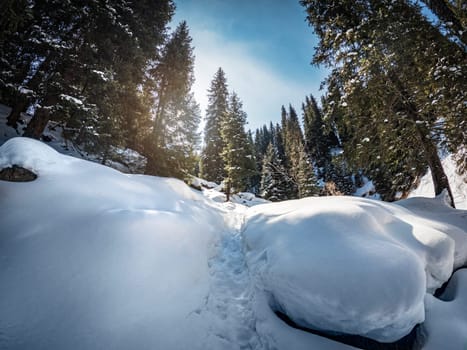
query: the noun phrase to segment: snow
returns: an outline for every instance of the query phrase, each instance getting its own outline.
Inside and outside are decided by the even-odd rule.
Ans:
[[[425,350],[445,348],[448,340],[454,350],[465,343],[467,278],[464,269],[456,272],[440,300],[430,295],[450,278],[454,267],[465,267],[467,262],[467,212],[446,207],[444,198],[411,198],[394,204],[354,197],[316,197],[271,204],[248,193],[239,193],[226,203],[219,186],[198,191],[175,179],[126,174],[99,164],[61,154],[43,143],[28,138],[12,138],[0,146],[0,169],[16,164],[31,170],[39,176],[35,181],[24,183],[0,182],[0,239],[0,349],[207,349],[257,349],[352,349],[347,345],[291,327],[277,317],[273,311],[284,311],[297,325],[337,333],[357,334],[385,342],[398,340],[420,322],[427,340]],[[121,151],[130,157],[132,151]]]
[[[248,207],[250,207],[262,204],[270,203],[270,201],[257,197],[253,194],[248,192],[240,192],[233,195],[232,196],[231,201],[235,203],[244,205]]]
[[[205,187],[203,188],[210,189],[215,188],[219,186],[217,183],[208,181],[200,178],[198,177],[193,176],[192,178],[191,176],[191,184],[196,187],[198,188]]]
[[[23,87],[20,87],[18,91],[19,91],[20,95],[21,94],[27,95],[34,94],[34,91],[31,90]]]
[[[202,310],[210,285],[210,273],[207,261],[215,253],[214,246],[225,227],[223,215],[203,197],[178,180],[124,174],[100,165],[60,154],[38,141],[16,137],[0,147],[0,169],[15,163],[37,172],[39,176],[34,182],[17,184],[0,181],[0,219],[2,223],[2,242],[0,250],[0,348],[17,349],[90,349],[101,348],[124,349],[134,348],[191,349],[207,349],[201,345],[211,325]]]
[[[420,220],[424,220],[427,226],[433,227],[437,230],[442,232],[455,241],[454,264],[454,270],[467,265],[467,210],[453,209],[447,203],[446,192],[433,199],[422,197],[413,197],[408,199],[395,202],[396,204],[406,208],[418,216]]]
[[[79,99],[69,95],[63,94],[61,94],[60,97],[61,98],[69,102],[78,106],[82,106],[83,104],[82,100]]]
[[[47,144],[60,153],[83,159],[94,161],[100,163],[101,157],[87,152],[63,137],[63,125],[57,122],[49,121],[44,131],[43,135],[48,139]],[[144,172],[146,163],[146,158],[137,152],[127,148],[120,148],[112,147],[112,151],[117,155],[117,159],[106,159],[106,165],[123,172],[130,173]],[[0,103],[0,145],[10,139],[21,135],[23,131],[22,125],[26,125],[29,121],[32,115],[24,113],[21,116],[20,125],[17,131],[15,128],[7,126],[7,116],[12,109]]]
[[[61,169],[64,157],[52,148],[46,147],[41,143],[36,140],[28,138],[13,138],[1,145],[0,162],[0,168],[10,167],[13,165],[17,165],[29,169],[38,175],[42,175],[45,173],[53,172]]]
[[[426,295],[426,319],[423,328],[426,338],[423,350],[436,350],[440,349],[449,350],[467,349],[467,269],[462,269],[455,272],[440,300],[430,295]]]
[[[452,155],[450,155],[442,159],[442,164],[447,177],[448,177],[454,197],[456,208],[461,209],[467,209],[467,175],[461,176],[456,173],[456,163]],[[409,197],[434,197],[434,188],[431,175],[431,171],[428,171],[421,179],[417,188],[409,194]]]
[[[377,193],[374,185],[372,181],[371,181],[366,177],[364,176],[362,177],[363,183],[361,187],[356,189],[356,190],[353,194],[353,196],[362,197],[379,200],[381,200],[381,197],[379,193]]]
[[[92,74],[93,73],[97,76],[103,81],[105,81],[105,82],[109,80],[108,76],[109,75],[105,73],[105,72],[97,70],[91,70]]]
[[[310,198],[258,206],[251,209],[248,214],[245,235],[248,265],[261,289],[271,294],[271,307],[286,314],[299,325],[311,328],[350,334],[359,334],[383,342],[395,341],[409,333],[414,326],[424,321],[424,297],[426,292],[432,292],[446,281],[452,273],[454,257],[454,241],[407,210],[392,204],[352,197],[326,197],[322,198]]]

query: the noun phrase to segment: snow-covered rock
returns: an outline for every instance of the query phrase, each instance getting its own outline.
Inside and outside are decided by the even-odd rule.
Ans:
[[[383,342],[395,341],[409,333],[414,326],[424,321],[424,299],[426,291],[433,291],[444,283],[452,273],[454,257],[454,240],[407,210],[392,204],[352,197],[327,197],[306,199],[256,206],[249,210],[245,234],[248,264],[260,288],[269,293],[271,307],[287,314],[296,324],[320,330],[362,335]]]
[[[44,145],[36,140],[28,138],[18,138],[20,137],[11,139],[3,144],[1,147],[0,160],[0,168],[10,167],[14,165],[22,167],[40,175],[51,172],[61,171],[63,163],[73,160],[70,158],[66,158],[50,147]]]
[[[211,189],[215,188],[219,186],[217,183],[208,181],[200,178],[198,177],[192,176],[190,179],[191,185],[195,187],[196,188],[202,188]]]
[[[249,207],[250,207],[261,204],[270,203],[270,201],[257,197],[252,193],[248,192],[241,192],[234,194],[231,198],[232,202],[243,205]]]

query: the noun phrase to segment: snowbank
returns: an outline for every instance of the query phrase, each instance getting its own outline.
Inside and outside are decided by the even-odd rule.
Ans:
[[[394,341],[409,333],[415,324],[423,322],[428,338],[426,349],[436,349],[451,336],[455,347],[465,339],[465,297],[465,273],[457,271],[441,301],[428,295],[450,278],[454,266],[462,266],[467,260],[467,212],[446,207],[441,199],[414,198],[392,204],[353,197],[312,198],[268,204],[245,192],[232,197],[234,202],[225,203],[224,195],[212,188],[199,192],[174,179],[125,174],[101,165],[60,154],[41,142],[24,138],[13,138],[0,147],[0,168],[18,165],[37,173],[36,181],[22,183],[0,182],[0,349],[7,349],[239,349],[350,349],[346,345],[287,326],[272,311],[282,311],[300,326],[340,333],[360,334],[380,341]]]
[[[444,283],[452,273],[454,257],[454,241],[446,235],[409,211],[396,205],[353,197],[311,198],[257,206],[249,210],[246,229],[244,233],[249,267],[256,277],[259,290],[263,289],[270,295],[269,302],[273,309],[284,312],[297,324],[310,328],[365,336],[383,342],[395,341],[409,333],[414,326],[424,321],[424,299],[426,291],[433,291]]]
[[[430,295],[426,296],[426,319],[423,327],[426,338],[423,350],[437,350],[441,349],[448,350],[455,350],[467,348],[467,269],[458,270],[455,274],[454,274],[440,300]]]
[[[0,220],[1,224],[0,269],[0,348],[5,349],[198,349],[215,348],[205,342],[211,322],[202,311],[210,284],[210,276],[207,262],[213,254],[213,247],[224,227],[224,218],[204,197],[177,180],[143,176],[130,176],[97,164],[62,155],[36,140],[18,138],[7,141],[0,149],[0,168],[17,164],[34,171],[40,176],[35,181],[21,184],[0,181]]]
[[[419,217],[421,221],[425,220],[427,226],[433,227],[438,230],[446,234],[455,241],[454,270],[463,267],[467,267],[467,210],[455,209],[446,204],[446,194],[444,193],[434,199],[421,197],[415,197],[395,202],[395,204],[399,205],[408,209]]]

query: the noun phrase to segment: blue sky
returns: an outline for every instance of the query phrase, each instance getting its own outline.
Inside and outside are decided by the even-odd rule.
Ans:
[[[229,89],[237,92],[243,103],[248,116],[248,128],[254,129],[269,121],[278,122],[280,118],[280,107],[290,103],[299,111],[305,96],[311,93],[316,97],[320,96],[319,86],[326,74],[325,70],[310,65],[316,40],[311,29],[305,21],[305,13],[296,0],[176,0],[177,9],[172,25],[173,29],[182,19],[187,21],[195,48],[195,79],[194,92],[204,114],[207,101],[207,90],[218,67],[222,67],[226,73]]]

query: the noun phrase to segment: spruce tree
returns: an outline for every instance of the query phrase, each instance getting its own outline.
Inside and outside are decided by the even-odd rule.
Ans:
[[[224,71],[220,67],[213,78],[208,94],[208,106],[206,112],[206,123],[204,133],[204,147],[201,156],[200,169],[201,177],[209,181],[213,181],[219,183],[223,180],[225,175],[224,162],[221,154],[224,148],[223,140],[221,136],[221,129],[222,121],[226,116],[228,109],[228,95],[227,83]]]
[[[284,165],[288,172],[289,177],[292,181],[287,190],[288,198],[299,198],[299,192],[298,188],[299,178],[299,173],[300,153],[304,147],[303,135],[300,126],[297,113],[291,105],[289,107],[289,112],[284,114],[286,108],[282,108],[282,134],[285,154]]]
[[[282,165],[278,158],[277,151],[271,142],[268,146],[265,154],[263,160],[261,175],[261,180],[260,193],[261,197],[273,201],[280,201],[289,199],[288,195],[288,191],[291,181],[287,173],[287,171]]]
[[[192,42],[186,22],[181,22],[170,37],[163,50],[161,59],[150,72],[154,85],[152,94],[156,96],[153,109],[152,131],[147,137],[144,153],[147,157],[146,173],[156,175],[182,177],[194,170],[194,152],[198,143],[198,135],[197,130],[200,119],[199,107],[191,91],[194,80],[194,59]]]
[[[281,126],[277,123],[274,129],[273,130],[273,136],[272,141],[275,148],[277,152],[278,161],[283,167],[287,167],[288,162],[284,144],[283,133]]]
[[[308,20],[321,40],[314,57],[314,63],[324,63],[334,68],[327,80],[328,87],[338,91],[333,93],[334,106],[341,109],[348,128],[352,129],[351,146],[346,148],[346,152],[364,149],[376,159],[381,158],[394,169],[407,169],[414,163],[417,170],[427,166],[431,169],[436,195],[446,188],[450,192],[449,183],[441,164],[437,151],[437,143],[443,136],[447,147],[454,151],[463,149],[465,142],[464,132],[450,126],[462,123],[465,106],[459,103],[465,96],[465,91],[459,90],[459,80],[466,67],[464,56],[459,47],[445,38],[421,15],[419,7],[412,3],[401,0],[389,2],[380,0],[370,0],[358,2],[329,0],[324,2],[308,1],[300,2],[307,7]],[[400,153],[407,157],[390,158]],[[389,148],[400,152],[385,152]]]
[[[0,84],[1,96],[10,95],[12,111],[8,119],[10,125],[16,126],[20,115],[30,105],[35,103],[35,113],[23,135],[37,138],[41,136],[49,120],[60,123],[66,136],[76,142],[83,143],[95,154],[101,154],[103,161],[113,146],[126,146],[129,135],[124,131],[131,120],[135,125],[148,118],[149,113],[145,98],[141,92],[148,60],[158,54],[158,48],[165,38],[166,26],[173,13],[174,6],[171,0],[166,0],[155,3],[118,1],[111,2],[89,2],[86,7],[75,1],[59,1],[33,2],[33,6],[28,6],[26,24],[19,27],[18,31],[8,34],[2,45],[2,55],[0,80],[9,84]],[[15,76],[8,74],[8,66],[16,65]],[[11,93],[5,92],[4,86],[12,86]],[[27,97],[23,96],[23,91],[32,91]]]
[[[224,164],[225,176],[224,180],[226,196],[228,202],[231,194],[247,190],[250,184],[251,177],[255,174],[256,170],[255,162],[248,138],[244,128],[246,121],[246,114],[242,109],[242,103],[234,91],[230,96],[228,110],[223,119],[221,125],[221,135],[223,143],[223,149],[221,154]]]
[[[314,172],[313,165],[305,149],[302,144],[299,150],[298,155],[299,158],[297,166],[298,167],[296,182],[297,180],[298,197],[301,198],[315,196],[319,193],[316,177]]]
[[[306,150],[318,168],[319,174],[322,178],[324,175],[324,171],[330,160],[330,149],[337,146],[337,138],[332,130],[328,131],[330,128],[325,125],[321,109],[319,108],[315,99],[311,94],[309,97],[307,95],[305,102],[302,106],[303,114],[304,136]]]

